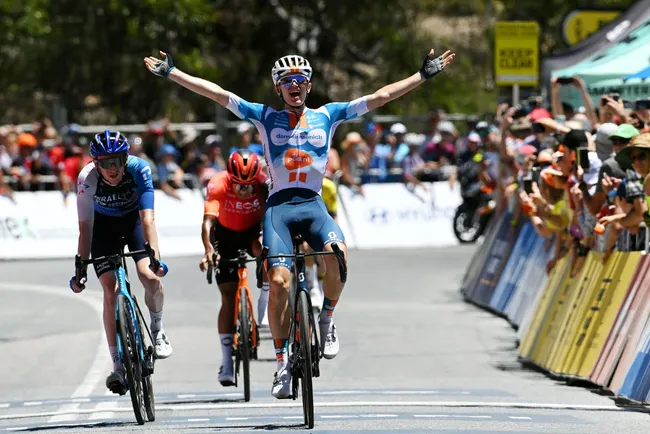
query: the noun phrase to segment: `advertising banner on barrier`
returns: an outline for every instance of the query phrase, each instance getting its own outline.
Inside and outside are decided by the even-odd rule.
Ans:
[[[0,260],[13,259],[46,258],[72,258],[77,251],[78,237],[78,223],[76,203],[76,196],[70,195],[65,203],[61,192],[26,192],[15,194],[15,202],[0,196]],[[199,254],[204,251],[200,237],[203,212],[203,198],[199,190],[179,190],[181,197],[180,201],[157,190],[155,194],[156,225],[158,232],[161,255],[180,255]]]
[[[471,299],[477,303],[482,305],[487,306],[497,284],[515,241],[519,226],[518,221],[514,226],[512,222],[512,214],[507,213],[498,232],[489,254],[484,268],[479,276],[475,290]]]
[[[428,247],[456,245],[458,242],[453,233],[452,222],[455,210],[461,202],[458,184],[452,190],[448,182],[427,183],[425,188],[417,186],[412,192],[403,183],[367,184],[363,186],[364,195],[355,193],[345,186],[340,186],[339,191],[341,207],[338,214],[345,218],[349,227],[345,238],[351,238],[356,248],[363,249],[403,247]]]

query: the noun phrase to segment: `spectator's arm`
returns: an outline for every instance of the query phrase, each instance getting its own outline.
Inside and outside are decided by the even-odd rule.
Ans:
[[[624,217],[620,219],[619,223],[625,227],[632,227],[637,226],[644,221],[643,218],[644,214],[647,213],[648,208],[645,198],[636,198],[633,202],[633,206]]]
[[[573,82],[574,86],[580,91],[582,98],[583,104],[586,110],[585,114],[589,120],[594,129],[598,124],[598,117],[597,117],[591,96],[584,81],[579,76],[573,76]]]
[[[166,194],[178,200],[182,200],[180,195],[172,186],[168,184],[166,180],[164,181],[160,180],[160,189]]]
[[[559,115],[563,115],[564,113],[561,101],[560,94],[560,83],[557,82],[557,79],[552,79],[551,84],[551,113],[554,119]]]

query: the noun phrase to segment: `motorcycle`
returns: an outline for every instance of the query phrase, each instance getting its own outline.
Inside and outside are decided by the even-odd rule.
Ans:
[[[453,230],[456,237],[461,244],[474,243],[483,234],[492,216],[493,211],[488,205],[491,198],[492,189],[482,184],[479,178],[479,163],[470,161],[463,164],[458,167],[458,177],[461,190],[462,203],[457,207],[453,220]]]

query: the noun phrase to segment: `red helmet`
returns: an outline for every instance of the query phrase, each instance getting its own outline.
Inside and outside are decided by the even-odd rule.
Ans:
[[[232,153],[229,158],[227,164],[227,172],[231,175],[233,182],[241,184],[253,184],[258,182],[258,176],[261,170],[261,162],[257,154],[254,153],[247,149],[241,149]]]

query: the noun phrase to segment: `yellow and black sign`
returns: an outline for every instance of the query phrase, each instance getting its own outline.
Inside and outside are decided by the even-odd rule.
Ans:
[[[616,18],[621,14],[622,10],[612,10],[580,9],[569,12],[564,18],[562,24],[562,35],[564,40],[567,45],[572,46],[585,39],[605,25]]]
[[[495,30],[495,73],[497,85],[504,86],[517,84],[525,86],[534,86],[538,85],[539,59],[538,55],[539,37],[539,27],[537,22],[516,22],[497,22]]]

